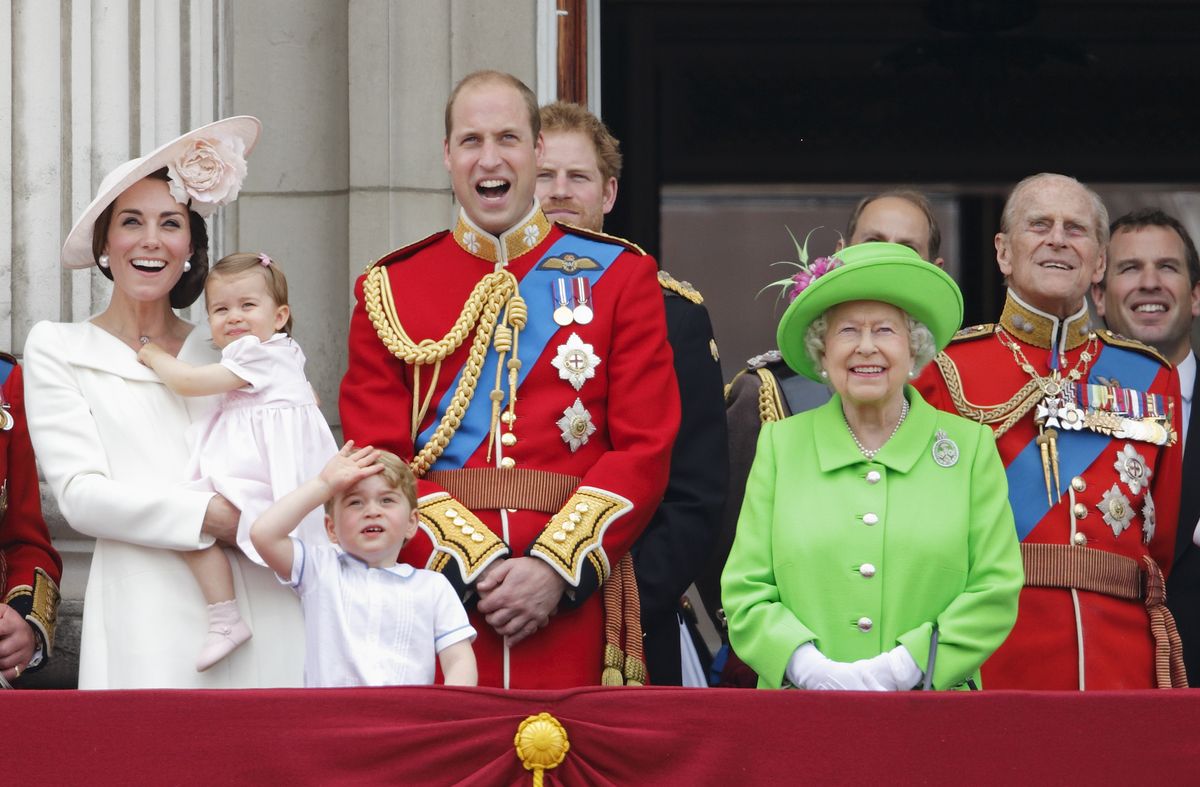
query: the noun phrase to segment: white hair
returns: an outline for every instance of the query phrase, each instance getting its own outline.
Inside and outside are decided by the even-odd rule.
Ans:
[[[906,321],[909,334],[909,349],[913,359],[913,367],[914,377],[936,356],[937,348],[932,333],[927,326],[912,317],[901,309]],[[822,360],[825,352],[825,338],[828,328],[828,309],[811,322],[804,337],[804,348],[817,369],[823,368]]]

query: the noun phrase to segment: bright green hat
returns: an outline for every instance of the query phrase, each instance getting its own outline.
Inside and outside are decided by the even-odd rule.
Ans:
[[[891,243],[871,242],[846,247],[833,256],[841,264],[813,279],[794,299],[783,316],[777,330],[777,341],[784,360],[796,372],[814,380],[820,380],[818,369],[804,347],[804,337],[811,323],[831,307],[850,301],[864,300],[884,302],[898,307],[929,328],[939,351],[944,348],[961,325],[963,314],[963,299],[958,286],[945,272],[923,259],[909,247]]]

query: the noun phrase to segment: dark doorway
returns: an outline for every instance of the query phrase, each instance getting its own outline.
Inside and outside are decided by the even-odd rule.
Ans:
[[[783,192],[802,202],[810,191],[835,205],[881,187],[910,184],[953,201],[954,268],[967,298],[967,322],[993,319],[1002,290],[990,250],[1006,188],[1022,177],[1042,170],[1069,173],[1092,185],[1113,187],[1125,194],[1197,191],[1200,173],[1195,136],[1200,125],[1200,6],[1193,2],[1086,2],[1082,0],[1010,0],[682,2],[663,0],[604,0],[601,5],[602,114],[621,141],[627,159],[618,201],[605,229],[631,238],[654,253],[664,253],[663,188],[688,195],[729,186],[760,200]],[[765,265],[786,255],[791,244],[780,225],[773,250],[741,258],[663,259],[664,266],[727,294],[727,283],[754,290],[772,277]],[[723,321],[714,315],[720,330],[755,303],[746,301]],[[717,219],[705,231],[722,232]]]

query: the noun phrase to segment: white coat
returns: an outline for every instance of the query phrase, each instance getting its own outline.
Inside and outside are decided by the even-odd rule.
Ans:
[[[277,582],[270,570],[256,565],[234,549],[224,550],[231,563],[241,613],[255,634],[251,640],[203,674],[193,667],[206,629],[205,601],[180,552],[213,544],[200,528],[211,493],[184,490],[190,452],[185,434],[191,421],[202,419],[216,402],[212,397],[185,399],[172,393],[127,345],[91,323],[39,323],[30,331],[25,348],[26,403],[30,431],[38,461],[68,524],[97,540],[85,596],[80,663],[79,688],[204,688],[301,686],[305,644],[299,605],[291,591]],[[194,365],[217,361],[207,329],[194,328],[178,356]]]

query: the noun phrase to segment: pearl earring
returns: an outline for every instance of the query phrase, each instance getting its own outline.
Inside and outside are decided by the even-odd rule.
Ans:
[[[829,376],[828,371],[822,368],[819,372],[819,376],[824,380],[828,380]]]
[[[910,380],[915,379],[918,375],[915,368],[909,371],[907,375]]]
[[[109,257],[106,253],[99,256],[97,262],[100,268],[109,268]]]
[[[183,262],[183,270],[185,273],[190,271],[192,268],[192,266],[189,258]]]

